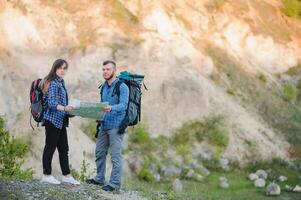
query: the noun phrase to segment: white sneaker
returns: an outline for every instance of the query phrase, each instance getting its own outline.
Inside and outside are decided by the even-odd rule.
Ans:
[[[80,182],[76,180],[71,176],[70,175],[68,176],[63,176],[62,181],[62,182],[71,184],[76,185],[80,185]]]
[[[57,185],[61,183],[61,182],[56,179],[51,175],[43,175],[41,181],[39,182],[45,183],[56,184]]]

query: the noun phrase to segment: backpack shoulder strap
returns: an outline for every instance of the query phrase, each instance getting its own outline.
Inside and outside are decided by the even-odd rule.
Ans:
[[[104,83],[101,83],[98,87],[98,88],[100,91],[100,96],[102,102],[102,98],[103,88]]]
[[[120,87],[123,82],[124,81],[119,80],[118,81],[115,85],[112,95],[113,97],[116,93],[118,97],[119,99],[120,91]]]

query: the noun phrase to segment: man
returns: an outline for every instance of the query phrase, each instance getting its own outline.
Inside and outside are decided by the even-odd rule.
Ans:
[[[124,83],[121,84],[119,90],[119,95],[113,93],[116,84],[119,80],[116,76],[116,65],[114,61],[107,60],[103,64],[103,78],[105,79],[105,83],[101,86],[103,87],[100,91],[100,102],[108,102],[109,105],[104,108],[105,113],[103,118],[100,122],[100,126],[97,137],[96,142],[96,149],[95,151],[96,157],[97,175],[92,179],[88,179],[86,182],[90,184],[101,185],[103,190],[108,191],[113,191],[120,188],[121,184],[122,170],[122,155],[121,153],[124,134],[118,133],[119,127],[126,114],[126,111],[129,99],[129,90],[126,84]],[[112,170],[109,182],[105,185],[106,157],[109,149],[112,165]]]

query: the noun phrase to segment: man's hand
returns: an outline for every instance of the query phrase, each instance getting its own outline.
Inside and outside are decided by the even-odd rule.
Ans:
[[[106,112],[111,112],[112,110],[111,106],[107,106],[105,107],[104,107],[103,111]]]

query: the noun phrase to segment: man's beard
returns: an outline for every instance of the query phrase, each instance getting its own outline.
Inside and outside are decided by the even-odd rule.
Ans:
[[[107,81],[113,78],[114,76],[114,72],[109,78],[105,78],[106,82]]]

